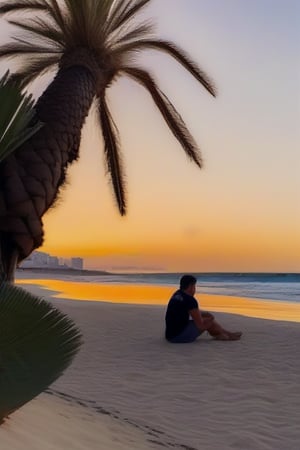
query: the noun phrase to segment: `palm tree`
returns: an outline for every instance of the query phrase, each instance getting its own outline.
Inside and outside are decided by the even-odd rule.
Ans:
[[[78,158],[82,127],[94,100],[98,101],[98,116],[103,136],[107,168],[120,214],[126,214],[126,200],[123,168],[117,129],[109,110],[106,97],[107,90],[119,76],[126,75],[147,89],[170,129],[190,159],[201,167],[201,156],[196,144],[182,119],[169,99],[158,87],[152,75],[134,62],[134,57],[138,52],[149,49],[166,53],[172,57],[194,76],[211,95],[215,96],[215,88],[209,78],[190,58],[185,52],[169,41],[153,38],[151,25],[147,22],[136,23],[136,17],[152,0],[10,0],[0,6],[0,14],[7,14],[8,21],[23,32],[11,42],[0,48],[0,58],[15,58],[19,63],[19,68],[14,77],[27,84],[42,74],[54,68],[58,70],[54,79],[36,103],[37,117],[46,125],[0,166],[1,187],[0,192],[0,214],[3,218],[0,224],[0,237],[9,230],[11,259],[21,260],[42,244],[43,238],[42,216],[53,204],[65,179],[67,166]],[[5,201],[6,209],[1,206]]]
[[[34,115],[33,101],[31,96],[22,91],[18,83],[13,83],[9,81],[9,71],[0,80],[0,102],[1,106],[0,115],[0,163],[7,158],[21,145],[43,127],[41,123],[36,121]],[[8,274],[8,278],[12,278],[15,267],[9,264],[15,259],[10,257],[11,247],[9,244],[8,228],[2,230],[0,244],[0,276],[7,279],[6,274]],[[2,204],[1,213],[1,221],[6,212],[5,204]]]

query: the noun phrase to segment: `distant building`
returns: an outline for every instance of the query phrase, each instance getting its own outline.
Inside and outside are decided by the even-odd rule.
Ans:
[[[43,268],[48,267],[50,255],[46,253],[42,252],[35,251],[25,260],[21,263],[20,267],[29,268]]]
[[[82,270],[83,268],[83,259],[78,257],[76,258],[71,258],[71,268],[79,270]]]
[[[37,251],[34,251],[30,256],[23,261],[20,265],[21,268],[60,268],[59,260],[56,256],[52,256],[46,253]]]
[[[48,266],[52,268],[57,268],[61,265],[59,265],[59,261],[58,257],[54,256],[49,256],[48,261]]]
[[[20,268],[48,268],[52,269],[59,268],[64,269],[71,268],[79,270],[83,269],[83,259],[78,257],[70,260],[65,260],[61,258],[56,257],[46,253],[37,251],[35,251],[20,264]]]

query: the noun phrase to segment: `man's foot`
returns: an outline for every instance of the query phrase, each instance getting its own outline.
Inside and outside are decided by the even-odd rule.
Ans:
[[[228,332],[229,336],[230,335],[241,337],[243,333],[240,331],[236,331],[238,332]]]
[[[239,340],[241,336],[241,333],[239,332],[235,333],[227,333],[225,334],[223,333],[216,336],[215,337],[216,340],[227,341],[232,341]]]
[[[220,334],[219,334],[215,336],[214,337],[215,340],[220,340],[224,341],[222,340],[226,341],[230,339],[229,338],[228,334],[222,333]]]

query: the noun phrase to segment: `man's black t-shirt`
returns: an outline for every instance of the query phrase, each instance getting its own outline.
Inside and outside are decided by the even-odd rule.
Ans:
[[[166,324],[166,330],[165,335],[166,339],[171,339],[179,335],[185,328],[189,322],[189,311],[193,309],[198,308],[198,304],[197,300],[193,297],[180,290],[179,290],[174,293],[169,302],[168,305],[165,318]]]

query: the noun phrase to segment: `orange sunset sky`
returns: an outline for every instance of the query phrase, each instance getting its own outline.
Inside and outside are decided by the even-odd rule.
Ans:
[[[62,257],[81,256],[85,258],[85,267],[103,269],[134,267],[140,270],[199,271],[300,271],[300,67],[299,63],[300,45],[300,3],[296,0],[254,0],[250,2],[234,0],[154,0],[146,15],[157,21],[157,35],[173,40],[192,55],[194,59],[215,81],[219,94],[215,100],[187,73],[170,58],[150,52],[141,56],[141,61],[153,72],[161,87],[175,104],[200,146],[205,164],[202,171],[188,161],[183,151],[168,129],[148,94],[142,88],[125,78],[118,80],[109,91],[111,110],[120,132],[127,177],[128,213],[124,219],[119,216],[104,169],[101,135],[97,129],[95,116],[91,114],[83,132],[80,160],[70,170],[68,184],[62,192],[58,204],[45,217],[45,242],[41,250]],[[45,79],[35,90],[45,87]]]

